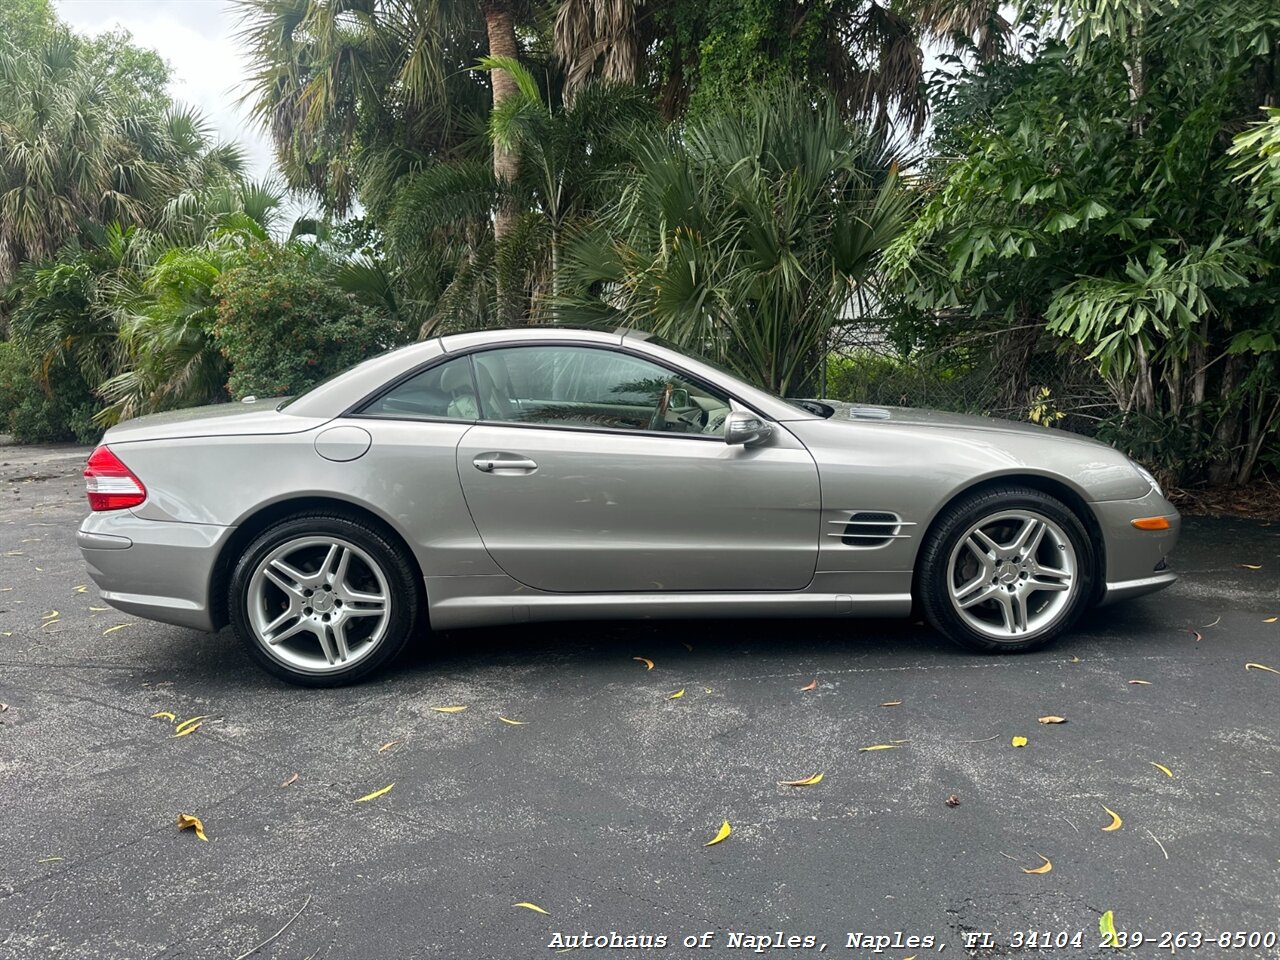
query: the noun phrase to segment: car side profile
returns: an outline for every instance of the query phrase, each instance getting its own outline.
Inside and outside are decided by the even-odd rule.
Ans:
[[[1105,444],[1042,426],[930,411],[781,399],[643,334],[540,327],[457,334],[414,344],[364,362],[292,400],[253,400],[141,417],[110,429],[85,468],[90,511],[77,536],[90,573],[108,604],[140,617],[207,631],[230,625],[258,663],[283,679],[315,687],[355,682],[388,663],[420,630],[591,618],[907,616],[915,607],[944,635],[970,648],[1000,653],[1033,649],[1064,633],[1086,608],[1162,589],[1175,581],[1166,559],[1176,542],[1180,518],[1148,471]]]

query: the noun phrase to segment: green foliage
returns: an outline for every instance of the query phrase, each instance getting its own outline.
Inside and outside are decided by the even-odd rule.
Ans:
[[[227,387],[236,399],[247,395],[272,396],[295,394],[361,360],[404,343],[411,338],[402,325],[355,301],[355,297],[341,292],[317,273],[315,261],[303,251],[256,246],[248,248],[235,264],[220,275],[213,289],[218,299],[217,317],[211,328],[221,353],[232,367]]]
[[[1260,230],[1255,211],[1261,203],[1238,178],[1226,149],[1261,101],[1280,92],[1271,52],[1280,33],[1280,9],[1266,0],[1233,0],[1229,14],[1214,0],[1161,3],[1072,0],[1050,24],[1067,38],[1063,45],[1049,40],[1029,62],[997,65],[963,75],[943,90],[951,127],[943,133],[960,158],[934,169],[930,201],[890,256],[897,287],[916,319],[899,326],[907,340],[933,341],[985,330],[998,350],[1011,343],[1015,365],[1024,355],[1014,331],[1040,332],[1036,351],[1055,349],[1050,336],[1067,338],[1098,370],[1121,412],[1117,422],[1185,421],[1191,446],[1178,456],[1191,474],[1203,465],[1214,479],[1247,479],[1268,436],[1274,436],[1280,384],[1250,375],[1244,355],[1274,351],[1280,320],[1276,307],[1276,240]],[[1265,135],[1245,136],[1237,153],[1255,152],[1244,178],[1266,184]]]
[[[571,246],[565,271],[566,297],[560,314],[567,319],[635,325],[712,355],[749,380],[786,394],[806,386],[827,334],[845,310],[866,297],[882,251],[901,231],[907,207],[888,143],[846,124],[831,100],[813,107],[808,91],[790,86],[757,94],[690,123],[679,135],[650,136],[637,144],[633,169],[620,183],[621,199]]]
[[[46,369],[41,369],[40,358],[28,351],[21,342],[0,342],[0,433],[9,433],[17,443],[46,443],[68,441],[92,444],[102,433],[92,420],[96,404],[93,394],[77,370],[58,361]]]

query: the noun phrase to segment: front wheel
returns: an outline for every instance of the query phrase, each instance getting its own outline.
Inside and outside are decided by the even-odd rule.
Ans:
[[[257,663],[278,677],[304,686],[337,686],[359,681],[387,663],[403,648],[416,627],[420,589],[413,561],[377,527],[353,519],[325,513],[295,515],[268,528],[249,545],[234,569],[229,588],[229,606],[233,628]]]
[[[928,622],[952,640],[971,649],[994,652],[1019,652],[1041,647],[1068,629],[1085,607],[1093,588],[1095,564],[1093,546],[1078,517],[1058,499],[1030,487],[1001,487],[978,492],[946,508],[922,548],[918,582],[920,602]]]

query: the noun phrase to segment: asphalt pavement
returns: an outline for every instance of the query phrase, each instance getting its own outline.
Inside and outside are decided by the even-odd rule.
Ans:
[[[307,958],[508,960],[569,954],[617,957],[1104,957],[1098,921],[1109,910],[1119,934],[1145,938],[1130,956],[1176,956],[1280,957],[1280,672],[1280,649],[1280,523],[1189,518],[1173,562],[1183,577],[1170,591],[1095,612],[1070,636],[1044,652],[1004,658],[965,653],[918,623],[850,620],[599,623],[461,631],[425,639],[377,680],[345,690],[297,690],[258,672],[227,630],[215,636],[138,620],[104,607],[86,574],[73,537],[86,508],[79,474],[86,449],[0,447],[0,869],[0,958]],[[200,817],[207,841],[177,826],[179,813]],[[732,834],[708,847],[726,820]]]

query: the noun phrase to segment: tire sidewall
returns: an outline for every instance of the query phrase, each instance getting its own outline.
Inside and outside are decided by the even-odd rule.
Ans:
[[[298,685],[317,687],[339,686],[356,682],[380,669],[401,651],[416,628],[419,593],[413,564],[404,556],[404,552],[373,526],[343,517],[325,514],[294,516],[270,526],[251,541],[235,565],[229,584],[227,601],[232,627],[256,663],[277,677]],[[247,609],[250,580],[258,566],[272,550],[291,539],[328,535],[349,541],[367,553],[380,568],[387,581],[389,610],[387,628],[373,650],[346,669],[320,673],[301,670],[273,656],[257,637],[251,625]]]
[[[992,489],[975,494],[947,508],[939,519],[922,551],[919,599],[926,617],[934,627],[962,646],[988,652],[1020,652],[1041,647],[1051,642],[1071,627],[1086,608],[1093,592],[1096,562],[1094,545],[1078,516],[1058,499],[1038,490],[1018,487]],[[1028,510],[1041,514],[1059,526],[1069,539],[1077,557],[1076,588],[1067,607],[1054,622],[1023,638],[1011,641],[998,640],[974,630],[954,608],[949,597],[950,562],[953,552],[968,529],[983,518],[1009,510]]]

